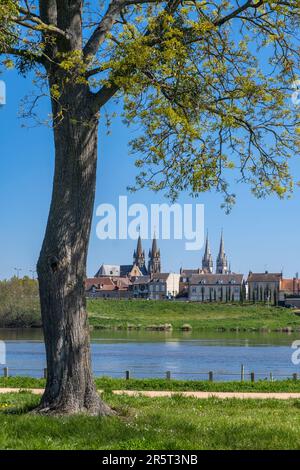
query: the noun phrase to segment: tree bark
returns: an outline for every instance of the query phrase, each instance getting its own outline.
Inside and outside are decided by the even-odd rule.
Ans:
[[[36,411],[48,413],[69,414],[85,412],[94,415],[108,415],[114,413],[100,398],[96,390],[92,374],[89,339],[89,331],[86,308],[85,292],[86,264],[93,209],[96,178],[97,146],[98,116],[89,115],[90,103],[90,96],[86,86],[76,86],[71,89],[66,89],[60,99],[59,107],[63,110],[60,122],[54,126],[55,154],[55,169],[52,198],[46,232],[37,267],[38,273],[42,317],[47,361],[47,383],[40,405]],[[57,103],[52,100],[53,114],[56,118],[59,110]]]

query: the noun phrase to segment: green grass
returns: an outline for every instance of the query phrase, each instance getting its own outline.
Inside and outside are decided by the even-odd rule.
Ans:
[[[97,388],[106,391],[127,389],[132,390],[151,390],[198,391],[225,391],[232,392],[237,391],[260,392],[300,392],[300,380],[295,381],[291,380],[286,380],[270,382],[261,380],[253,383],[249,381],[241,382],[215,382],[203,381],[181,380],[149,379],[133,379],[127,380],[107,377],[95,378]],[[23,389],[36,388],[43,388],[45,385],[45,380],[28,377],[10,377],[6,378],[0,377],[0,387],[25,388]]]
[[[160,325],[170,324],[174,330],[181,330],[184,324],[189,324],[193,330],[202,330],[247,331],[251,330],[274,331],[288,328],[295,331],[300,331],[300,317],[291,310],[277,307],[269,307],[258,304],[220,304],[216,303],[208,304],[171,301],[123,300],[111,300],[95,299],[88,302],[89,322],[95,328],[112,329],[139,329],[154,328]]]
[[[193,303],[182,301],[166,301],[95,299],[88,299],[87,306],[90,324],[94,329],[135,330],[147,330],[166,329],[181,330],[184,325],[189,325],[193,331],[279,331],[286,329],[294,331],[300,331],[300,317],[292,310],[258,304],[245,303],[245,305],[224,303]],[[37,282],[27,278],[21,279],[13,278],[12,280],[0,282],[0,327],[38,327],[42,326],[39,304]]]
[[[294,400],[285,401],[267,400],[219,400],[214,398],[207,400],[201,400],[179,396],[172,398],[154,398],[114,396],[108,393],[104,396],[105,400],[118,411],[118,415],[110,418],[99,418],[83,416],[69,417],[49,417],[33,415],[27,412],[38,403],[38,397],[24,393],[0,395],[0,449],[134,449],[161,449],[166,450],[189,449],[300,449],[300,401]]]

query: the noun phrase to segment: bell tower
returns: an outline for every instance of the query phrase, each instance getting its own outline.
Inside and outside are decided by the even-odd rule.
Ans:
[[[133,257],[133,264],[134,264],[140,268],[140,269],[145,267],[145,253],[143,249],[142,248],[142,244],[140,235],[139,235],[137,244],[137,248],[134,252]]]
[[[161,271],[161,260],[160,251],[157,246],[157,242],[155,232],[154,234],[152,244],[152,248],[149,252],[148,271],[149,274],[153,274],[162,272]]]

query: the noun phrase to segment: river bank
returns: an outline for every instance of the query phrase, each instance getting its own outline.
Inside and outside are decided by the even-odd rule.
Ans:
[[[95,299],[88,302],[89,321],[92,328],[99,329],[166,331],[170,330],[183,331],[228,331],[237,332],[241,331],[280,332],[287,332],[300,331],[300,317],[292,310],[279,307],[269,307],[263,304],[254,304],[250,303],[240,304],[216,303],[196,303],[176,301],[118,300],[109,300]]]
[[[278,332],[283,332],[287,333],[300,331],[300,317],[297,311],[278,307],[248,303],[240,304],[218,303],[195,303],[179,301],[122,300],[88,299],[87,304],[90,328],[97,330],[109,330],[180,331],[228,331],[237,332],[241,331]],[[20,297],[15,302],[11,300],[5,304],[0,303],[0,328],[40,328],[42,325],[37,296],[32,296],[28,298]]]

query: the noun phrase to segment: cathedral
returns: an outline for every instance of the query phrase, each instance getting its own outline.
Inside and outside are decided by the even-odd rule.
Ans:
[[[142,243],[140,235],[137,244],[137,248],[134,252],[133,257],[133,266],[137,266],[140,270],[143,275],[148,275],[156,274],[161,272],[161,256],[157,244],[156,236],[155,233],[152,242],[152,247],[149,251],[148,256],[148,266],[146,269],[145,253],[142,247]]]
[[[128,277],[151,276],[161,273],[161,255],[155,234],[154,234],[151,248],[148,253],[148,261],[147,263],[145,252],[142,246],[142,241],[139,235],[136,248],[133,253],[133,260],[132,264],[126,265],[109,265],[103,264],[94,277],[105,276],[115,276]],[[202,260],[202,267],[195,269],[180,269],[180,274],[184,277],[188,278],[193,275],[206,274],[214,274],[214,265],[213,258],[211,253],[208,234],[206,235],[205,248]],[[219,251],[217,256],[215,274],[221,275],[224,274],[231,274],[230,264],[229,266],[225,251],[224,244],[223,231],[221,235]]]
[[[141,236],[138,237],[137,246],[133,254],[133,263],[129,265],[109,265],[103,264],[95,275],[95,277],[104,276],[114,276],[129,277],[150,276],[161,273],[161,255],[157,243],[156,235],[154,235],[152,242],[152,246],[148,254],[148,265],[146,262],[145,251],[143,250]]]
[[[221,236],[219,251],[216,263],[216,274],[228,274],[231,272],[230,267],[228,264],[227,255],[226,257],[224,246],[223,232],[222,231]],[[202,259],[202,273],[213,273],[213,261],[210,249],[208,234],[207,233],[205,247],[205,251],[204,255]]]
[[[188,277],[192,275],[201,274],[214,274],[214,267],[213,258],[211,253],[208,234],[207,233],[205,244],[205,249],[204,254],[202,260],[202,267],[197,269],[188,269],[180,268],[180,274]],[[219,251],[217,256],[215,274],[231,274],[231,269],[226,256],[225,251],[224,244],[223,231],[221,235]]]

